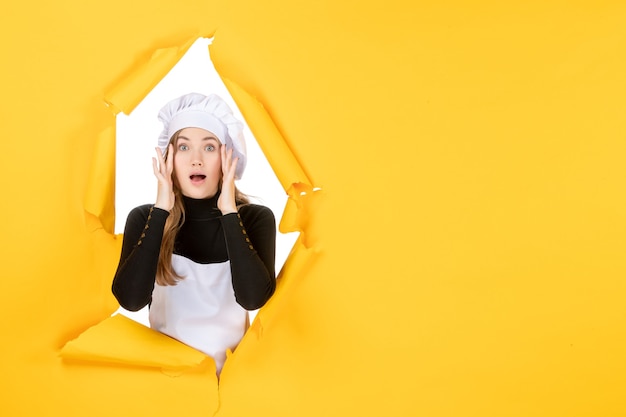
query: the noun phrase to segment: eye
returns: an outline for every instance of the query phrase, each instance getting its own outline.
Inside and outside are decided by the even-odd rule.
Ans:
[[[214,145],[206,145],[204,149],[209,152],[213,152],[216,149]]]
[[[189,149],[187,145],[185,144],[181,144],[180,146],[179,144],[178,150],[183,151],[185,151]]]

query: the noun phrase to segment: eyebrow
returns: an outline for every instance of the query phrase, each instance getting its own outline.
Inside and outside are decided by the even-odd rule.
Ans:
[[[204,141],[213,140],[219,143],[219,139],[218,139],[215,137],[211,136],[207,136],[200,140]],[[180,135],[177,138],[177,140],[182,139],[187,140],[189,141],[190,139],[184,136]]]

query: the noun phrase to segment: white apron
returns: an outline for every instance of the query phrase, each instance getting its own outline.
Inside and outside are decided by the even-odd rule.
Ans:
[[[218,374],[220,373],[226,358],[226,350],[235,348],[242,338],[248,324],[248,312],[235,301],[230,268],[230,261],[210,264],[199,264],[179,255],[173,255],[172,266],[177,273],[185,278],[173,286],[165,286],[155,285],[152,295],[152,302],[149,309],[149,319],[151,327],[192,347],[214,358]]]

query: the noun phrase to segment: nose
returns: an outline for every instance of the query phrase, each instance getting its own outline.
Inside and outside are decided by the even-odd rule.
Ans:
[[[194,152],[192,156],[191,163],[193,167],[201,167],[203,164],[200,152]]]

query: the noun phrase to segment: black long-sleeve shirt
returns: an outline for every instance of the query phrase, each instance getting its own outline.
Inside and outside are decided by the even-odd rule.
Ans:
[[[238,213],[222,215],[217,206],[217,196],[209,199],[199,200],[183,197],[185,209],[185,221],[175,239],[174,253],[200,264],[218,263],[230,260],[233,290],[237,303],[247,310],[254,310],[264,305],[275,291],[275,250],[276,228],[274,216],[269,208],[254,204],[240,205]],[[126,309],[136,311],[150,303],[153,290],[164,227],[169,212],[149,205],[143,205],[131,210],[126,223],[120,260],[113,282],[112,290],[120,305]]]

